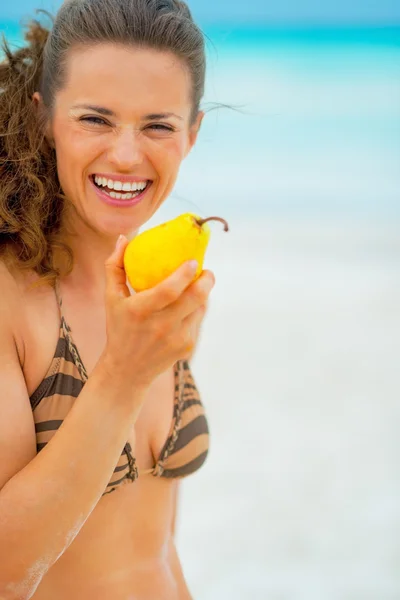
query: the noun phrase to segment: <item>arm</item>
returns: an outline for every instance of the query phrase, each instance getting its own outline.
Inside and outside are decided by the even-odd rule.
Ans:
[[[36,456],[36,440],[31,408],[16,348],[11,318],[5,319],[4,302],[0,315],[0,547],[0,599],[25,600],[31,597],[46,572],[71,543],[99,500],[111,476],[135,420],[134,402],[122,404],[120,398],[132,396],[132,390],[122,385],[117,386],[100,367],[88,381],[63,425],[48,445]]]
[[[15,343],[18,338],[17,317],[22,314],[21,300],[18,308],[18,293],[10,291],[14,280],[3,281],[4,274],[0,274],[0,444],[0,599],[5,600],[30,600],[45,574],[72,542],[93,510],[105,489],[141,409],[149,386],[156,376],[187,355],[186,348],[196,346],[191,332],[197,321],[203,318],[202,307],[213,287],[213,275],[207,271],[198,282],[192,283],[194,267],[185,263],[175,273],[153,289],[131,297],[127,286],[122,257],[127,243],[120,240],[106,265],[106,292],[107,338],[106,349],[63,424],[39,455],[34,456],[35,434],[28,394]]]

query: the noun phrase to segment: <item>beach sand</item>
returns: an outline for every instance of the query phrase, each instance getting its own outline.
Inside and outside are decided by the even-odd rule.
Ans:
[[[231,221],[231,233],[224,234],[215,223],[205,266],[214,270],[217,279],[197,353],[191,364],[208,413],[211,435],[210,455],[204,468],[182,483],[177,538],[186,577],[196,600],[396,600],[400,599],[400,480],[399,469],[400,377],[400,238],[396,224],[300,221],[259,218],[253,222]]]

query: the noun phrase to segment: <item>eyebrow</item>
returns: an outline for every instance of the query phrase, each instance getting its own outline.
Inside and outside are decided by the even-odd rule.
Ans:
[[[93,111],[104,116],[116,117],[115,113],[109,109],[100,106],[94,105],[79,104],[72,107],[73,110],[78,109],[83,109]],[[153,121],[158,120],[174,117],[178,119],[184,121],[183,117],[171,112],[164,113],[154,113],[143,116],[143,120],[149,121]]]

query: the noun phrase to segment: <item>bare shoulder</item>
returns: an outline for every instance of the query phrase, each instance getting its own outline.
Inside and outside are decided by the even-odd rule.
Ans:
[[[38,276],[31,272],[20,271],[4,262],[0,260],[0,328],[4,333],[4,328],[11,332],[14,338],[20,360],[22,366],[25,362],[25,345],[27,334],[29,334],[29,329],[28,325],[30,312],[33,306],[38,303],[43,296],[48,296],[48,290],[33,285],[38,282]]]
[[[12,332],[29,394],[30,396],[44,377],[52,360],[58,339],[60,324],[60,318],[59,309],[54,290],[50,285],[41,283],[38,275],[32,272],[13,270],[0,261],[0,289],[5,291],[0,302],[0,331],[2,325],[8,327]]]
[[[23,364],[24,356],[24,347],[23,338],[21,335],[21,325],[24,319],[24,311],[23,292],[21,287],[22,279],[17,273],[12,271],[4,262],[0,261],[0,330],[2,334],[3,340],[9,336],[13,337],[21,364]]]
[[[17,279],[5,264],[0,262],[0,397],[0,488],[32,459],[36,452],[34,423],[24,376],[22,365],[24,357],[24,343],[21,334],[20,322],[24,320],[23,294],[19,283]]]

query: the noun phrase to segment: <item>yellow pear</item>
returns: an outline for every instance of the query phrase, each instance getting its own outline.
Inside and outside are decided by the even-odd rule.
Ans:
[[[210,238],[210,229],[207,223],[213,220],[217,220],[223,223],[225,232],[229,230],[227,222],[219,217],[211,217],[204,219],[192,213],[185,213],[172,220],[138,234],[127,246],[124,256],[124,265],[128,280],[134,290],[138,292],[146,290],[153,287],[165,279],[174,272],[186,261],[193,260],[198,261],[198,268],[193,280],[197,279],[202,272],[205,254]]]

